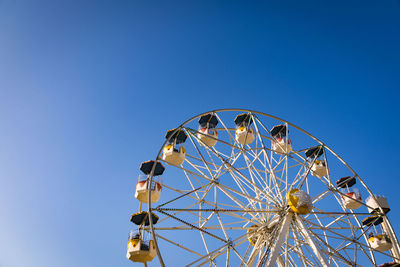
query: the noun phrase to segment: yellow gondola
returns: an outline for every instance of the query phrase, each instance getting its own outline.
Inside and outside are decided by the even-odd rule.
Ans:
[[[369,236],[368,241],[369,245],[374,249],[380,251],[384,251],[388,250],[392,248],[392,243],[388,235],[384,233],[380,234],[375,234],[371,233]]]
[[[142,262],[142,263],[151,261],[155,258],[156,254],[156,252],[155,245],[153,240],[145,239],[140,235],[139,231],[131,231],[127,245],[127,252],[126,257],[130,260],[134,262]]]

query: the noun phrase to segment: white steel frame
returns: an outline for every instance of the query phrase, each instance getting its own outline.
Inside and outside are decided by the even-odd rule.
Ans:
[[[148,211],[158,213],[160,219],[155,226],[150,218],[150,226],[141,228],[152,233],[159,261],[158,265],[165,266],[162,249],[166,246],[183,250],[193,257],[185,266],[217,266],[221,266],[221,259],[225,266],[239,262],[241,266],[329,266],[347,266],[377,265],[381,259],[400,262],[400,248],[396,236],[388,219],[381,210],[380,214],[384,220],[382,227],[392,240],[394,246],[390,251],[380,252],[371,248],[367,241],[368,227],[362,227],[361,220],[369,215],[364,202],[363,209],[351,210],[345,209],[340,199],[342,193],[336,188],[334,183],[338,177],[330,177],[335,166],[328,166],[328,160],[335,158],[346,167],[350,175],[354,176],[368,194],[374,196],[370,189],[349,165],[321,141],[302,129],[286,121],[264,113],[241,109],[221,109],[200,114],[186,121],[177,128],[183,130],[188,135],[186,146],[192,148],[187,150],[185,162],[180,166],[171,165],[161,159],[163,149],[168,140],[161,147],[156,160],[163,163],[168,168],[176,168],[182,175],[182,189],[168,185],[168,178],[164,179],[163,189],[172,192],[176,197],[148,205]],[[289,137],[289,128],[310,137],[314,145],[321,145],[324,152],[323,157],[327,162],[328,174],[321,178],[312,177],[310,171],[311,166],[315,160],[307,160],[303,155],[308,146],[285,154],[278,154],[271,150],[270,142],[274,140],[269,131],[271,125],[265,125],[265,118],[278,124],[285,124],[287,129],[287,141]],[[216,115],[219,121],[219,137],[217,145],[210,147],[201,143],[197,136],[198,132],[193,124],[199,117],[209,113]],[[225,116],[229,113],[235,114],[246,113],[252,116],[255,139],[252,144],[242,146],[235,139],[235,129],[231,126],[234,121],[227,122]],[[285,196],[293,188],[298,188],[310,194],[315,208],[308,214],[303,216],[295,214],[288,208]],[[197,232],[202,243],[202,250],[195,246],[191,248],[185,240],[173,240],[170,233],[181,231]],[[318,204],[329,199],[332,201],[332,209],[324,210]],[[248,234],[257,239],[253,247],[248,241]],[[322,188],[315,196],[313,188],[317,185]],[[186,206],[173,205],[184,202]],[[159,242],[164,242],[161,248]],[[150,178],[152,180],[153,167]]]

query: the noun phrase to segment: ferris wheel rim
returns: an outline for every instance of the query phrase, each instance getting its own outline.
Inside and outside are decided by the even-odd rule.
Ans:
[[[225,109],[217,109],[204,112],[192,117],[179,125],[176,129],[183,129],[185,125],[204,115],[212,113],[231,112],[247,112],[253,114],[262,115],[285,123],[305,134],[312,139],[320,144],[323,148],[327,150],[341,162],[349,170],[353,173],[354,177],[357,177],[364,187],[372,197],[376,197],[365,183],[348,163],[346,162],[335,152],[322,141],[303,129],[296,125],[286,120],[280,118],[273,115],[257,111],[247,109],[235,108],[227,108]],[[149,221],[150,231],[153,237],[157,253],[161,266],[165,266],[157,241],[157,236],[155,233],[154,224],[153,224],[151,216],[149,216]],[[164,161],[160,158],[164,147],[169,140],[167,138],[162,145],[158,153],[156,158],[156,162],[160,162]],[[148,210],[149,214],[152,210],[153,211],[150,199],[151,195],[151,190],[149,196]],[[152,183],[154,167],[154,165],[149,177],[150,184]],[[392,234],[395,238],[396,244],[398,244],[397,238],[393,230]],[[392,230],[392,227],[389,221],[390,220],[386,220],[390,227]]]

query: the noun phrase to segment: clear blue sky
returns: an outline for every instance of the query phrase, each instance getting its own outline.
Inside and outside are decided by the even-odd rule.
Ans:
[[[400,206],[396,205],[400,183],[398,171],[399,131],[400,47],[400,2],[395,0],[381,1],[107,1],[44,1],[0,0],[0,267],[87,266],[132,266],[125,256],[127,235],[131,227],[128,216],[138,208],[133,195],[140,162],[154,158],[164,140],[165,131],[197,114],[211,109],[233,107],[253,109],[281,117],[305,129],[328,144],[354,168],[375,193],[386,195],[392,207],[389,217],[399,235]]]

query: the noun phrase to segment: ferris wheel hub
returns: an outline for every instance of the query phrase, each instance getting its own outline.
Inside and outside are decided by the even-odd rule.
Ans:
[[[286,196],[286,198],[288,202],[288,204],[292,211],[296,213],[301,215],[305,215],[309,213],[312,209],[312,201],[310,196],[304,191],[297,189],[291,189]]]

